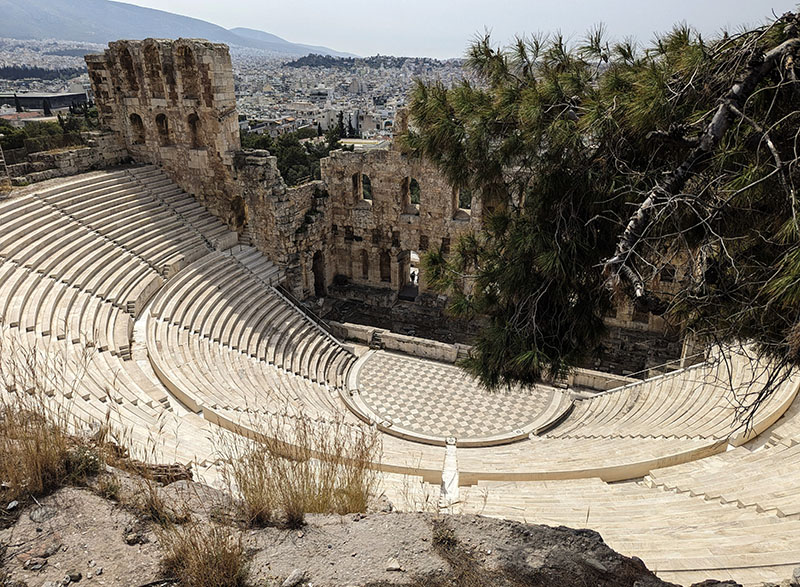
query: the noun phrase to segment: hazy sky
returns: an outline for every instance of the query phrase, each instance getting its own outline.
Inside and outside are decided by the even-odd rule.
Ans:
[[[240,26],[258,29],[275,34],[293,42],[320,45],[365,56],[377,53],[410,56],[455,57],[462,55],[471,38],[488,28],[496,42],[505,44],[517,34],[561,30],[564,34],[577,40],[595,23],[604,22],[610,33],[618,37],[633,35],[642,43],[651,40],[654,33],[668,30],[674,23],[685,21],[707,35],[726,27],[734,29],[742,24],[756,24],[765,20],[773,11],[778,14],[797,8],[797,0],[540,0],[408,0],[391,2],[382,0],[127,0],[130,3],[195,17],[229,28]]]

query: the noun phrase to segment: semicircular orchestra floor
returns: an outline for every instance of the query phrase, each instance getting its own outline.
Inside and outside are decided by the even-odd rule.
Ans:
[[[528,433],[550,422],[562,414],[567,408],[566,394],[555,388],[542,385],[529,389],[515,388],[489,392],[480,386],[478,382],[455,365],[384,351],[371,352],[357,371],[356,387],[362,406],[366,408],[370,416],[388,425],[407,436],[432,437],[443,441],[449,437],[494,443],[509,442],[526,437]]]

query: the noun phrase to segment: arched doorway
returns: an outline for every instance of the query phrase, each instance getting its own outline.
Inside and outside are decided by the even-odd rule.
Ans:
[[[314,295],[319,298],[326,296],[325,267],[324,254],[320,251],[316,251],[313,257],[312,264],[312,271],[314,279]]]
[[[380,267],[380,278],[382,282],[391,282],[391,259],[389,251],[383,251],[380,255],[379,263]]]
[[[235,196],[231,202],[231,221],[234,227],[238,230],[242,228],[246,224],[247,218],[247,213],[245,204],[243,200],[240,196]]]
[[[407,301],[415,301],[419,293],[419,269],[420,267],[419,256],[416,251],[403,251],[398,257],[398,264],[400,279],[399,299]]]

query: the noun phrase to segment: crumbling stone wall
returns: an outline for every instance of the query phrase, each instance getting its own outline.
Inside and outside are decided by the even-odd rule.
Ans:
[[[121,164],[130,159],[127,152],[114,133],[86,132],[82,134],[86,145],[65,150],[47,151],[28,154],[25,161],[8,166],[8,171],[13,185],[23,185],[38,182],[57,177],[67,176]]]
[[[304,297],[314,294],[315,279],[313,273],[313,261],[315,256],[328,255],[331,247],[329,207],[330,198],[323,181],[315,181],[291,188],[286,186],[278,171],[276,158],[265,151],[239,151],[234,162],[237,180],[241,188],[241,198],[244,205],[246,220],[254,245],[285,269],[288,285],[298,297]],[[333,281],[333,269],[329,268],[324,271],[324,282],[316,285],[325,287]]]
[[[408,157],[395,148],[356,152],[336,151],[320,162],[322,177],[331,196],[330,212],[332,256],[335,274],[343,275],[355,283],[398,290],[407,283],[410,252],[424,253],[429,250],[441,248],[446,252],[464,232],[478,228],[481,222],[481,205],[479,199],[472,197],[470,209],[460,208],[458,192],[429,161]],[[413,203],[411,190],[412,180],[419,186],[419,203]],[[424,277],[419,284],[421,293],[426,291]],[[370,185],[368,194],[364,183]]]
[[[202,40],[190,39],[167,40],[146,39],[142,41],[125,40],[112,42],[102,55],[87,55],[86,59],[101,125],[115,132],[136,162],[158,164],[185,190],[199,199],[213,212],[235,227],[235,215],[231,205],[239,191],[233,173],[233,157],[240,144],[231,61],[227,46]]]

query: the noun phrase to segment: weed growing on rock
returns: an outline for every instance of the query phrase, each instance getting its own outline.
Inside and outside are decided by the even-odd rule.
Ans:
[[[203,524],[194,524],[182,527],[174,526],[158,531],[159,540],[166,554],[162,563],[164,576],[173,579],[177,579],[180,584],[189,587],[245,587],[248,563],[241,533],[229,527],[210,522]]]

